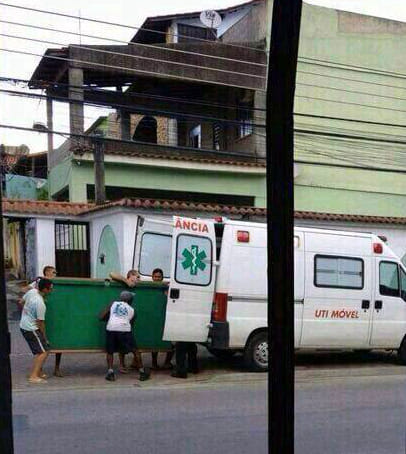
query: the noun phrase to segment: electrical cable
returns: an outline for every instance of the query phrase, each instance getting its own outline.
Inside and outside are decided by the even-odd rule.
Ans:
[[[139,107],[134,107],[126,105],[114,103],[109,103],[107,106],[123,109],[130,112],[134,109],[134,113],[152,114],[166,116],[171,118],[189,119],[203,121],[227,123],[237,125],[241,125],[243,121],[227,119],[215,117],[211,117],[193,114],[181,113],[176,113],[169,111],[165,111],[156,109]],[[29,93],[10,90],[0,89],[0,93],[6,94],[11,96],[31,98],[34,99],[48,99],[59,102],[100,107],[106,107],[105,103],[94,101],[83,101],[75,99],[70,99],[66,96],[44,95],[36,93]],[[256,124],[250,121],[249,122],[250,127],[265,128],[265,125],[261,124]]]
[[[155,58],[138,55],[135,55],[102,49],[98,49],[94,47],[89,47],[82,45],[70,44],[68,47],[71,48],[94,52],[135,59],[145,60],[188,67],[220,72],[263,79],[267,78],[264,76],[256,75],[223,69],[197,65],[188,63],[184,63],[171,60],[166,60]],[[0,33],[0,36],[27,41],[48,44],[57,45],[63,47],[67,47],[64,43],[57,42],[49,40],[44,40],[7,34],[5,33]]]
[[[98,23],[104,25],[115,26],[132,30],[145,31],[152,33],[161,34],[161,35],[177,37],[184,37],[188,39],[191,39],[202,42],[213,43],[213,40],[203,39],[205,38],[190,37],[186,35],[177,34],[169,32],[154,30],[141,27],[137,27],[129,25],[94,19],[95,18],[87,18],[80,16],[72,15],[53,11],[45,10],[17,5],[7,4],[9,3],[0,2],[0,6],[5,6],[10,8],[14,8],[18,9],[46,14],[67,18],[75,19],[75,20],[79,19],[88,22]],[[215,43],[219,43],[226,46],[258,51],[262,51],[261,49],[229,43],[219,42],[215,41]]]
[[[386,75],[392,77],[397,77],[402,79],[406,79],[406,74],[399,73],[392,71],[382,70],[374,68],[357,65],[335,62],[327,60],[323,60],[311,57],[301,56],[298,60],[303,63],[319,65],[320,66],[335,67],[339,67],[346,70],[357,71],[370,73],[378,75]],[[305,60],[310,60],[310,62],[304,61]]]
[[[56,60],[69,62],[74,63],[79,63],[95,67],[100,67],[131,72],[137,73],[150,74],[157,75],[163,77],[167,77],[173,79],[187,80],[195,82],[210,83],[207,80],[194,78],[193,77],[172,75],[165,73],[160,73],[155,71],[151,71],[139,69],[121,67],[121,66],[110,65],[93,62],[89,62],[81,60],[75,59],[71,59],[57,56],[53,55],[45,55],[37,53],[24,51],[18,51],[13,49],[1,48],[0,47],[0,51],[5,52],[26,55],[34,56],[38,56],[43,58]],[[252,90],[254,88],[236,84],[224,83],[216,81],[215,84],[230,87],[230,86]],[[256,90],[265,92],[265,88],[264,90],[259,88]]]
[[[203,101],[193,101],[176,97],[136,92],[126,90],[125,95],[129,97],[136,97],[156,99],[180,103],[190,104],[202,106],[217,107],[227,109],[241,109],[245,111],[259,111],[266,112],[266,108],[252,107],[241,107],[241,105],[228,105]],[[339,121],[352,122],[377,126],[396,127],[406,128],[406,124],[385,123],[358,119],[319,115],[295,112],[294,115],[303,117],[320,119],[325,120],[335,120]],[[81,89],[87,92],[113,94],[110,90],[84,85],[76,85],[60,82],[54,82],[42,81],[48,85],[48,88],[70,88]],[[27,84],[31,81],[28,79],[24,79],[5,77],[0,77],[0,82],[21,83]],[[319,86],[313,86],[317,88]]]
[[[210,55],[194,51],[190,51],[168,47],[164,47],[150,44],[129,42],[127,41],[93,35],[81,34],[74,32],[62,30],[46,27],[33,25],[10,21],[0,20],[0,23],[21,26],[28,28],[39,29],[39,30],[48,31],[82,37],[87,37],[93,39],[97,39],[110,42],[114,42],[130,46],[150,48],[155,50],[160,49],[166,50],[174,53],[187,54],[197,56],[202,56],[206,58],[210,58],[248,64],[258,66],[267,67],[267,63],[259,63],[246,60],[242,60],[226,57]]]

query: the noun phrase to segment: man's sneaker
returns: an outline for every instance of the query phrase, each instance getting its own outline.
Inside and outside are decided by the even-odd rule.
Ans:
[[[106,380],[109,381],[115,381],[115,375],[113,371],[108,371],[108,372],[105,377]]]
[[[151,374],[149,369],[145,367],[143,371],[140,371],[139,380],[141,381],[145,381],[149,379]]]
[[[175,371],[171,373],[171,376],[175,378],[181,378],[186,379],[187,377],[187,373],[183,373]]]

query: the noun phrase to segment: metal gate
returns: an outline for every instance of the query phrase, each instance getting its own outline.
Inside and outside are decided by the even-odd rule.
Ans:
[[[66,277],[90,277],[90,253],[89,226],[87,222],[55,221],[55,242],[56,264],[56,268],[59,276]]]

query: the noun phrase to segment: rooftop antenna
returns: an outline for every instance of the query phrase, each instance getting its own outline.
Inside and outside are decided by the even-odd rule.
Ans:
[[[217,11],[213,10],[206,10],[201,12],[200,16],[200,20],[207,28],[211,30],[211,31],[217,40],[217,34],[216,30],[220,25],[222,23],[222,19],[220,15]]]

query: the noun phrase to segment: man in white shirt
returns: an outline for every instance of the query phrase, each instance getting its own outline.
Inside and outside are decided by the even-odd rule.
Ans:
[[[131,305],[133,300],[133,293],[124,290],[120,295],[120,301],[116,301],[111,304],[109,311],[109,316],[106,328],[106,347],[107,355],[106,355],[108,370],[105,380],[112,381],[116,380],[113,368],[114,353],[119,352],[120,373],[127,373],[124,359],[126,354],[134,351],[135,346],[132,331],[132,325],[134,321],[135,312]]]
[[[20,324],[20,328],[23,336],[27,342],[34,356],[33,366],[28,381],[31,383],[42,383],[46,381],[42,375],[42,367],[48,355],[48,343],[45,331],[45,318],[46,308],[44,299],[52,290],[52,282],[48,279],[43,278],[38,283],[38,287],[31,290],[26,293],[23,298],[24,302]]]

